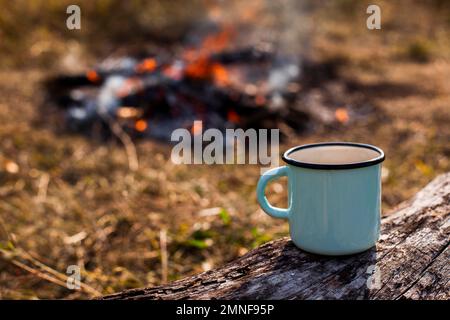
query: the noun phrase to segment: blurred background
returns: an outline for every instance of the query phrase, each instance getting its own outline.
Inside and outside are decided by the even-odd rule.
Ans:
[[[280,153],[294,145],[323,141],[353,141],[373,144],[383,148],[387,156],[383,170],[383,215],[414,194],[439,173],[450,171],[450,2],[443,0],[355,1],[351,0],[317,1],[308,0],[258,1],[127,1],[109,0],[76,2],[81,9],[81,30],[68,30],[66,9],[73,1],[0,1],[0,254],[0,299],[88,298],[129,288],[158,285],[219,266],[272,239],[288,235],[287,223],[266,216],[256,203],[255,188],[261,170],[257,165],[176,165],[171,162],[170,132],[176,127],[189,127],[193,119],[203,119],[207,127],[279,128],[281,133]],[[286,180],[269,185],[269,200],[279,206],[286,206]],[[81,266],[82,284],[80,290],[68,290],[66,284],[68,265]],[[377,4],[381,9],[381,30],[367,30],[368,4]]]

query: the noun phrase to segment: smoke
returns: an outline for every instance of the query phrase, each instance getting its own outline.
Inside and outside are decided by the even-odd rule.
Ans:
[[[296,81],[301,75],[301,69],[302,57],[306,55],[310,45],[311,21],[310,9],[307,3],[301,0],[282,0],[278,1],[264,0],[248,0],[244,1],[215,1],[207,2],[207,19],[219,26],[233,26],[237,32],[232,44],[233,47],[246,46],[272,51],[273,60],[271,68],[267,69],[267,80],[268,88],[272,95],[269,100],[269,107],[273,109],[282,109],[286,103],[283,97],[282,93],[290,83]]]

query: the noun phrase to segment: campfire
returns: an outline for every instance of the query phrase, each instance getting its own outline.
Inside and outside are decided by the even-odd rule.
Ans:
[[[75,131],[91,133],[96,128],[101,128],[102,133],[109,133],[108,119],[117,122],[126,133],[135,138],[146,137],[170,141],[171,133],[178,128],[186,128],[195,134],[194,120],[202,120],[204,129],[215,128],[222,130],[229,128],[280,128],[282,137],[311,127],[311,123],[346,125],[351,121],[354,113],[343,88],[329,90],[321,87],[327,81],[333,80],[335,64],[315,64],[305,59],[277,50],[277,43],[264,41],[249,45],[236,45],[240,28],[227,24],[217,25],[199,41],[193,41],[181,44],[176,52],[159,52],[142,57],[128,56],[108,58],[92,69],[77,75],[60,75],[50,80],[47,86],[50,98],[63,109],[67,126]]]

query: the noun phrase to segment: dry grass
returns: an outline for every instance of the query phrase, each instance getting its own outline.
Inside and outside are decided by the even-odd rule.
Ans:
[[[136,145],[140,169],[130,172],[126,153],[120,143],[112,141],[106,143],[94,141],[62,131],[56,115],[43,113],[41,82],[47,75],[48,61],[42,57],[58,56],[58,48],[68,46],[59,33],[49,33],[57,40],[37,57],[35,61],[19,68],[13,54],[15,45],[11,45],[0,76],[0,234],[0,298],[85,298],[133,287],[155,285],[220,265],[271,239],[287,234],[287,223],[269,218],[258,207],[254,192],[260,169],[253,166],[180,166],[170,163],[170,147],[150,141],[140,141]],[[414,2],[412,9],[422,19],[396,18],[397,5],[386,1],[381,5],[387,10],[383,21],[384,31],[366,31],[364,17],[355,10],[356,19],[348,19],[349,10],[342,11],[342,7],[329,6],[317,11],[311,54],[317,58],[342,57],[346,63],[340,70],[340,77],[358,82],[360,92],[375,108],[376,114],[363,121],[355,120],[337,127],[318,129],[287,141],[281,151],[294,144],[331,140],[361,141],[378,145],[386,151],[383,203],[385,212],[412,195],[438,174],[449,170],[450,110],[450,47],[447,21],[435,12],[434,7],[425,8],[421,1],[403,2],[405,6]],[[65,288],[67,265],[81,264],[83,285],[81,291],[71,291]],[[285,181],[270,185],[272,202],[282,206],[285,202]],[[82,56],[89,52],[97,52],[81,41],[75,47],[81,47]],[[414,43],[425,44],[426,48],[411,49]],[[19,62],[29,58],[29,53],[19,55]],[[350,1],[342,1],[343,9]],[[93,55],[86,54],[87,62]],[[27,38],[19,42],[34,41]]]

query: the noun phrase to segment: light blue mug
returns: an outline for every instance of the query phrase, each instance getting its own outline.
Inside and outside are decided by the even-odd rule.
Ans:
[[[325,255],[343,255],[352,254],[364,251],[374,246],[379,238],[381,202],[381,162],[385,159],[384,152],[379,148],[366,144],[343,142],[329,142],[297,146],[285,152],[282,158],[288,165],[269,170],[262,175],[257,185],[257,198],[262,209],[272,217],[285,219],[289,221],[290,233],[292,240],[296,246],[308,252]],[[268,182],[283,176],[288,176],[288,209],[277,208],[270,205],[265,195],[265,189]]]

